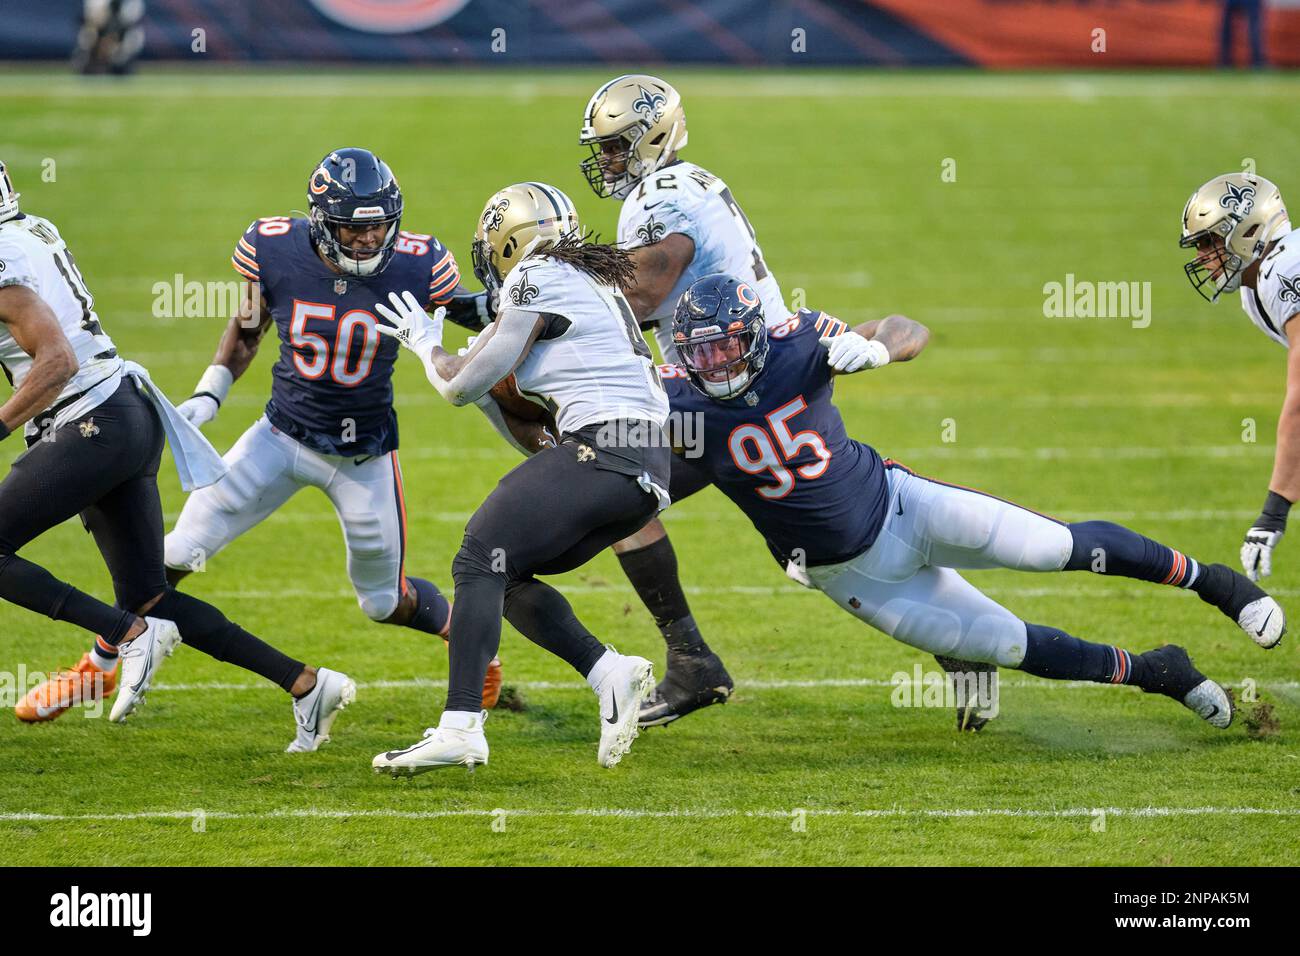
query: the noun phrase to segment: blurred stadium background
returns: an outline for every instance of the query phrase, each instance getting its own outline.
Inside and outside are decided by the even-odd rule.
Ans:
[[[123,39],[116,66],[124,66],[137,55],[147,61],[191,62],[197,57],[236,63],[408,63],[452,65],[617,63],[699,63],[746,66],[976,66],[999,68],[1205,67],[1223,61],[1293,67],[1300,64],[1300,0],[781,0],[672,0],[662,3],[637,0],[98,0],[51,0],[7,5],[0,59],[53,60],[69,57],[79,41],[85,55],[100,34]],[[115,63],[107,48],[88,60],[92,68]]]
[[[252,219],[302,208],[307,173],[330,147],[364,144],[386,157],[403,183],[409,229],[436,232],[469,273],[468,237],[485,197],[507,182],[540,177],[564,188],[599,232],[612,236],[618,207],[588,194],[578,173],[581,107],[599,82],[631,69],[662,73],[682,92],[692,134],[687,157],[726,178],[789,297],[855,321],[900,309],[931,325],[935,341],[920,361],[838,389],[850,431],[921,471],[1002,494],[1069,519],[1108,516],[1209,559],[1230,561],[1265,492],[1285,363],[1230,300],[1211,310],[1185,284],[1177,216],[1194,185],[1251,161],[1298,203],[1300,3],[1199,0],[666,0],[127,0],[117,3],[46,0],[5,5],[0,43],[0,151],[29,209],[56,221],[74,249],[109,334],[179,400],[208,363],[226,316],[202,302],[179,309],[181,284],[230,282],[229,248]],[[446,666],[443,650],[365,622],[347,585],[336,519],[321,495],[300,495],[186,585],[294,655],[349,671],[363,688],[326,749],[302,761],[281,754],[293,727],[282,695],[193,651],[179,650],[142,715],[123,728],[71,714],[52,724],[24,726],[0,714],[0,833],[9,863],[487,863],[1290,864],[1300,848],[1294,641],[1265,656],[1190,596],[1113,581],[979,572],[976,582],[1023,616],[1140,650],[1168,640],[1187,644],[1203,670],[1269,706],[1218,736],[1173,704],[1123,690],[1007,680],[1001,718],[979,737],[956,738],[948,711],[890,707],[891,678],[931,659],[884,639],[785,579],[742,516],[712,491],[666,513],[696,616],[739,682],[734,701],[642,738],[616,774],[595,767],[592,701],[568,670],[507,629],[501,654],[529,709],[492,716],[493,765],[472,776],[430,774],[406,786],[369,775],[369,758],[435,720]],[[446,407],[411,363],[400,362],[396,382],[411,519],[408,566],[444,584],[464,520],[514,459],[477,413]],[[596,634],[661,663],[663,643],[608,553],[560,582]],[[1067,277],[1151,283],[1152,322],[1048,318],[1043,285]],[[86,642],[79,630],[0,606],[0,671],[49,669],[76,660]],[[30,546],[31,557],[99,595],[111,593],[101,562],[75,521]],[[261,411],[273,362],[266,349],[207,433],[223,451]],[[1271,589],[1289,606],[1300,593],[1300,542],[1284,541]],[[167,467],[162,490],[170,524],[183,498]],[[1223,16],[1231,11],[1233,71],[1221,70]],[[492,827],[498,807],[518,816],[501,832]],[[76,71],[137,74],[82,80]]]

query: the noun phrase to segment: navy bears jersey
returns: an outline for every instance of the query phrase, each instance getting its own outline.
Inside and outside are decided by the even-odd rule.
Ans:
[[[237,272],[260,285],[264,304],[272,316],[280,337],[280,355],[273,369],[272,394],[265,411],[272,425],[314,451],[334,456],[380,456],[398,448],[398,433],[391,378],[400,345],[376,332],[375,302],[387,302],[390,292],[409,291],[431,307],[448,302],[459,281],[459,270],[451,252],[432,236],[401,231],[393,257],[382,272],[368,276],[334,273],[318,255],[309,237],[309,222],[302,218],[274,217],[256,220],[238,241],[231,260]]]
[[[684,489],[697,490],[707,479],[744,511],[780,562],[795,560],[809,566],[839,563],[862,553],[873,544],[886,516],[888,492],[883,461],[874,449],[848,437],[842,418],[832,401],[833,380],[820,337],[844,333],[846,324],[820,312],[801,310],[783,324],[769,328],[770,347],[763,371],[755,386],[739,398],[719,402],[699,393],[679,366],[660,366],[660,373],[672,407],[670,426],[674,434],[687,416],[697,416],[692,454],[702,452],[699,457],[673,457],[673,498]]]

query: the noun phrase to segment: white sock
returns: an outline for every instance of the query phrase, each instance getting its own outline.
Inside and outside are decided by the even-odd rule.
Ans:
[[[102,654],[97,641],[89,653],[91,662],[98,670],[105,671],[110,671],[115,669],[118,662],[118,656],[110,658]]]
[[[473,728],[480,717],[479,712],[444,711],[440,719],[439,728],[463,731]]]
[[[595,663],[586,678],[587,682],[597,694],[601,693],[603,683],[622,655],[607,649],[600,659]]]

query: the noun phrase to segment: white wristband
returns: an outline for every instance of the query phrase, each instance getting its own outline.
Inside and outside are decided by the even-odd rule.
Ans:
[[[210,365],[197,383],[194,394],[199,395],[205,394],[211,396],[219,406],[224,403],[234,381],[233,373],[226,366],[218,365]]]
[[[867,363],[867,367],[872,368],[879,368],[888,364],[891,359],[888,348],[881,342],[871,338],[867,343],[871,351],[871,356]]]

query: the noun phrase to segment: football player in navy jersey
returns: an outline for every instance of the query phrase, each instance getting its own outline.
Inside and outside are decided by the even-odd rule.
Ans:
[[[369,150],[343,147],[326,155],[309,176],[307,218],[271,217],[254,221],[236,243],[231,264],[247,281],[241,311],[229,321],[212,364],[180,411],[198,427],[213,420],[232,385],[256,357],[263,334],[274,323],[281,341],[266,411],[224,456],[230,471],[219,481],[190,495],[164,549],[170,584],[201,568],[227,545],[272,514],[303,486],[322,489],[336,509],[346,541],[348,572],[362,610],[372,620],[446,637],[451,605],[432,582],[405,574],[406,520],[391,377],[399,346],[377,334],[373,304],[393,293],[411,292],[430,308],[448,303],[459,290],[459,271],[452,253],[433,236],[402,231],[402,193],[389,167]],[[326,737],[314,731],[323,717],[346,705],[354,690],[344,688],[341,674],[336,687],[323,688],[324,704],[318,703],[314,685],[294,687],[295,701],[311,701],[313,712],[295,704],[300,731],[296,749],[313,750]],[[500,687],[500,663],[494,661],[483,693],[493,704]]]
[[[766,327],[759,297],[742,279],[715,274],[698,280],[683,294],[675,310],[673,337],[683,365],[661,370],[674,415],[698,414],[703,427],[699,459],[674,456],[670,495],[674,502],[713,483],[745,512],[792,578],[824,592],[845,610],[904,643],[933,653],[1008,667],[1046,678],[1129,684],[1176,699],[1216,727],[1227,728],[1233,716],[1227,691],[1194,669],[1185,650],[1173,644],[1137,655],[1111,645],[1086,642],[1053,627],[1026,623],[978,591],[954,569],[1002,567],[1028,571],[1088,570],[1190,589],[1227,615],[1261,646],[1276,646],[1285,630],[1283,612],[1275,601],[1244,576],[1220,564],[1208,565],[1108,521],[1060,522],[979,492],[924,478],[849,437],[832,397],[835,376],[914,358],[929,340],[924,326],[899,315],[850,328],[827,314],[802,309],[781,326]]]

